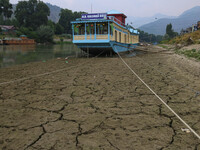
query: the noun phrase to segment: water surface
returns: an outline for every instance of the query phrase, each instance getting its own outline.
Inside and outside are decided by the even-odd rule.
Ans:
[[[64,58],[70,56],[76,56],[80,55],[81,50],[76,46],[73,44],[61,44],[59,45],[8,45],[0,46],[0,68],[7,67],[18,64],[23,64],[31,62],[42,61],[46,62],[45,61],[50,59],[59,58]]]

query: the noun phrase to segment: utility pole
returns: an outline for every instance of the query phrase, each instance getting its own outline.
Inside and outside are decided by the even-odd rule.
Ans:
[[[92,1],[91,3],[91,14],[92,12]]]

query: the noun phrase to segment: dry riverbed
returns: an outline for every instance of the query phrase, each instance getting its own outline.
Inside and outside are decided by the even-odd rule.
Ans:
[[[118,57],[112,58],[88,58],[69,59],[67,64],[63,59],[32,63],[0,69],[0,149],[5,150],[60,150],[89,149],[94,150],[98,149],[115,150],[200,150],[200,140],[191,133],[184,132],[185,126],[128,70]],[[137,74],[176,112],[200,135],[200,95],[196,94],[196,91],[200,91],[200,63],[172,53],[157,47],[150,47],[146,50],[153,50],[157,53],[150,53],[124,59]]]

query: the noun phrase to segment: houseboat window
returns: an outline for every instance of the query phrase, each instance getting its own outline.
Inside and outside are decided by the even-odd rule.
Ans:
[[[128,44],[129,42],[129,33],[128,35]]]
[[[86,33],[89,34],[90,34],[90,24],[86,24]]]
[[[117,31],[115,29],[115,41],[117,41]]]
[[[125,44],[126,42],[126,35],[125,33],[124,38]]]
[[[97,23],[97,34],[108,34],[108,23]]]
[[[106,22],[103,27],[104,33],[102,34],[108,34],[108,24]]]
[[[84,35],[85,33],[85,25],[83,24],[75,24],[74,27],[74,34],[77,35]]]
[[[130,43],[132,43],[132,36],[130,36]]]
[[[121,42],[121,32],[119,32],[119,42]]]
[[[114,27],[112,23],[110,26],[110,35],[113,35]]]
[[[90,24],[90,28],[91,34],[95,34],[95,28],[94,24]]]
[[[94,24],[86,24],[86,30],[88,35],[93,34],[95,34],[95,30],[94,32],[95,28]]]

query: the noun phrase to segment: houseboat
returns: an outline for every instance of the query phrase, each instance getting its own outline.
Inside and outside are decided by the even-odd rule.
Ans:
[[[36,44],[35,40],[27,38],[27,36],[23,35],[21,35],[20,38],[9,38],[3,39],[3,44],[6,45],[31,45]]]
[[[129,25],[127,24],[126,26],[125,18],[126,20],[127,16],[120,12],[113,10],[106,13],[104,13],[82,14],[81,18],[75,20],[77,21],[71,21],[72,25],[73,43],[77,45],[80,49],[90,54],[96,54],[105,53],[109,54],[112,53],[125,52],[131,50],[132,50],[138,45],[139,41],[139,32]]]

